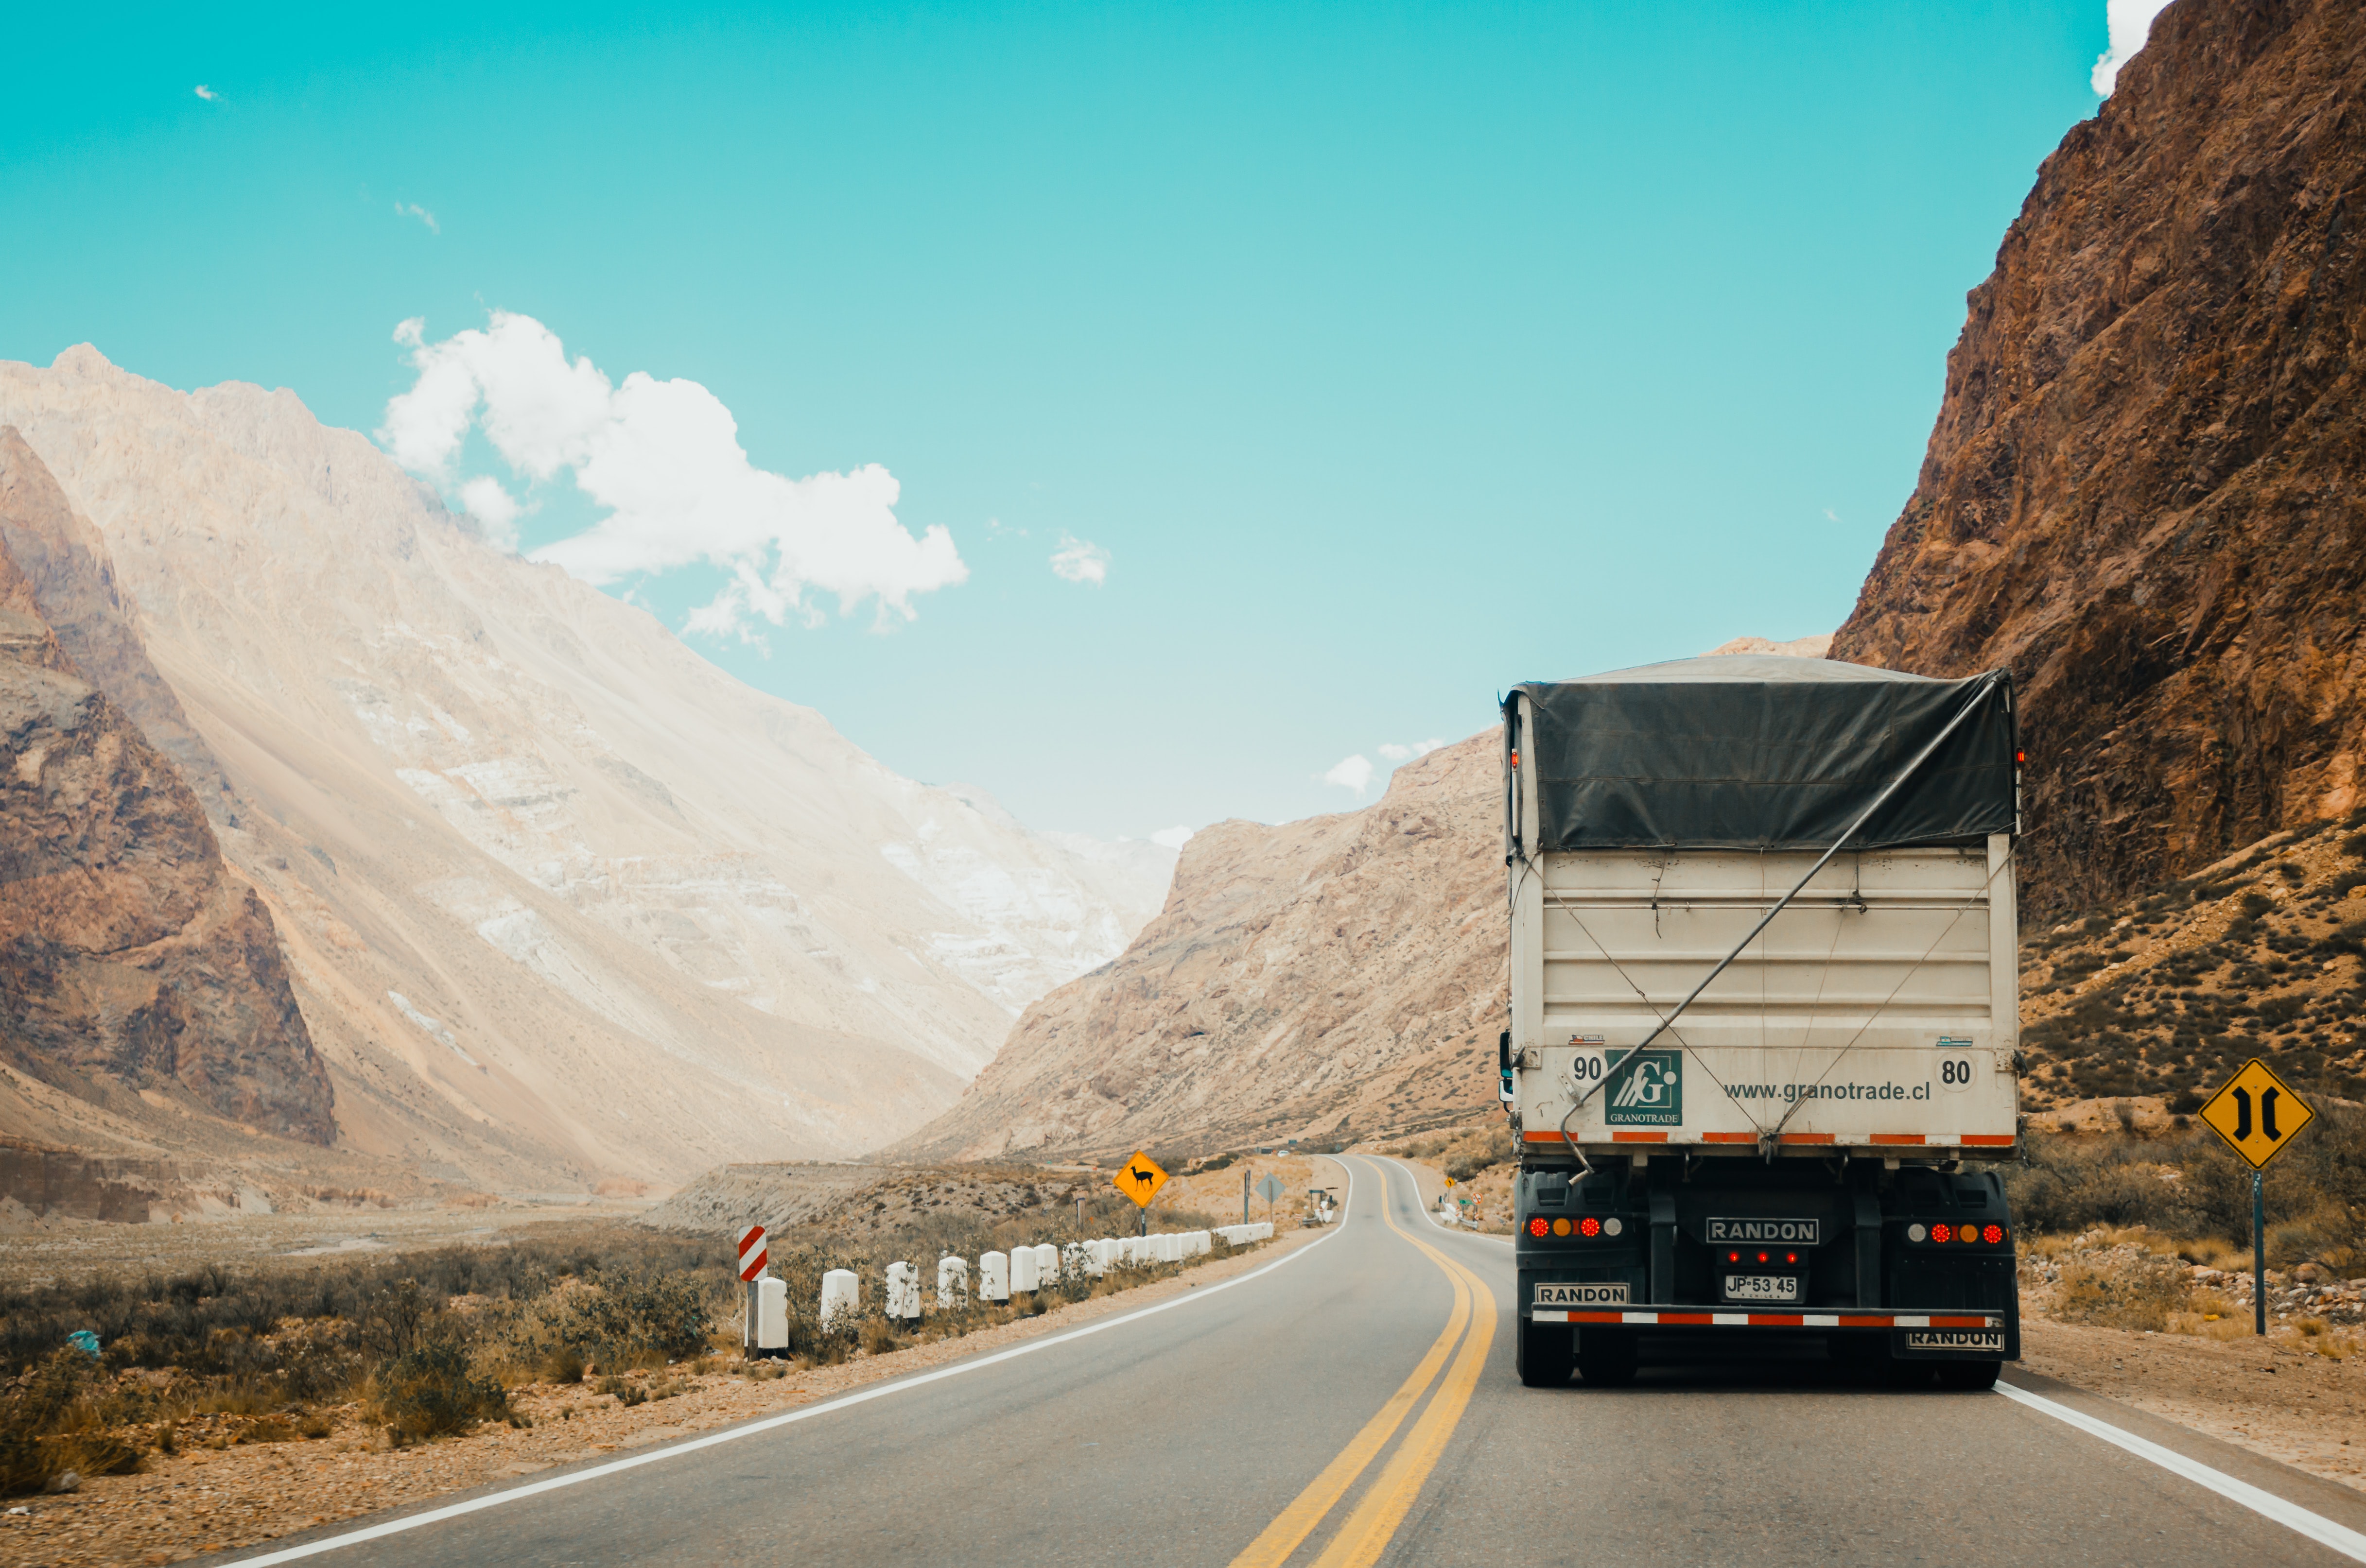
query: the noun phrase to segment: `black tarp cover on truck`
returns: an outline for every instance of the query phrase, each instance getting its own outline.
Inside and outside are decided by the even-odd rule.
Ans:
[[[1595,848],[1668,847],[1824,850],[1966,704],[1975,711],[1850,843],[1863,848],[1968,843],[2015,831],[2016,734],[2009,672],[1999,670],[1952,681],[1829,660],[1727,655],[1664,663],[1562,682],[1522,683],[1504,702],[1506,745],[1535,766],[1540,842],[1517,846],[1527,854]],[[1518,696],[1531,703],[1532,734],[1517,735]]]

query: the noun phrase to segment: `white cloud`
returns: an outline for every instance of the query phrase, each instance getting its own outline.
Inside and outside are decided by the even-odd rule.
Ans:
[[[498,480],[487,475],[470,478],[460,486],[458,494],[465,510],[479,521],[488,542],[514,554],[519,541],[514,524],[524,509]]]
[[[1076,539],[1063,532],[1061,547],[1051,555],[1050,564],[1055,575],[1066,581],[1100,586],[1106,582],[1110,557],[1107,550],[1088,542]]]
[[[1392,761],[1403,761],[1422,756],[1440,748],[1446,744],[1441,738],[1432,738],[1405,745],[1386,742],[1376,748],[1383,758]]]
[[[210,102],[219,100],[219,94],[208,86],[201,84],[197,85],[194,90],[197,96],[203,100]]]
[[[2106,0],[2109,48],[2094,65],[2090,79],[2093,89],[2099,95],[2110,96],[2121,68],[2146,45],[2153,21],[2168,4],[2169,0]]]
[[[1360,754],[1345,758],[1319,777],[1318,782],[1346,788],[1359,797],[1364,791],[1374,774],[1374,765]]]
[[[413,218],[419,220],[433,233],[440,235],[440,227],[434,214],[419,204],[396,202],[392,207],[397,216]]]
[[[755,639],[759,622],[818,623],[825,614],[808,594],[834,595],[843,615],[875,599],[878,621],[914,617],[911,596],[962,583],[969,574],[946,528],[933,524],[916,538],[895,516],[899,482],[881,465],[794,479],[753,467],[738,442],[731,411],[700,383],[633,373],[616,386],[585,356],[569,362],[558,337],[534,318],[496,310],[487,326],[428,342],[422,318],[405,320],[394,331],[417,375],[412,388],[390,400],[377,440],[406,468],[447,484],[469,431],[477,428],[513,474],[535,484],[566,475],[607,513],[589,530],[532,552],[595,584],[703,563],[724,568],[730,579],[713,600],[689,616],[686,631]]]
[[[1187,825],[1177,825],[1153,833],[1149,836],[1150,842],[1166,848],[1179,850],[1195,834]]]

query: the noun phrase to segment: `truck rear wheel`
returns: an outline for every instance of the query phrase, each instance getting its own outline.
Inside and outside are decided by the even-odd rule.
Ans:
[[[1942,1362],[1938,1369],[1938,1379],[1942,1388],[1965,1391],[1987,1390],[1993,1387],[2000,1372],[2001,1363],[1999,1360]]]
[[[1627,1331],[1590,1329],[1583,1336],[1575,1359],[1578,1371],[1586,1385],[1603,1387],[1621,1386],[1633,1383],[1638,1371],[1638,1351],[1633,1335]]]
[[[1569,1326],[1522,1321],[1515,1349],[1516,1370],[1523,1384],[1531,1387],[1555,1387],[1564,1385],[1569,1380],[1572,1363],[1572,1334]]]

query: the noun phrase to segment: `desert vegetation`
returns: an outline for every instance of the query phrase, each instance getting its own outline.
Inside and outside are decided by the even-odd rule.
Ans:
[[[2025,1084],[2032,1103],[2116,1096],[2158,1096],[2172,1113],[2191,1114],[2217,1082],[2249,1056],[2260,1056],[2302,1088],[2351,1099],[2366,1098],[2366,1039],[2358,1023],[2366,1002],[2366,810],[2345,818],[2273,835],[2239,857],[2160,888],[2118,909],[2088,916],[2024,938],[2024,1046],[2034,1060]]]
[[[738,1353],[742,1297],[725,1242],[612,1225],[575,1237],[242,1271],[209,1267],[175,1274],[96,1273],[71,1282],[0,1289],[0,1489],[20,1494],[137,1468],[151,1451],[315,1439],[358,1428],[371,1444],[400,1447],[466,1432],[484,1422],[530,1423],[510,1394],[526,1386],[580,1386],[585,1397],[631,1406],[670,1397]],[[1007,1215],[937,1210],[890,1230],[790,1232],[774,1242],[772,1268],[789,1285],[792,1357],[811,1366],[965,1333],[1177,1272],[1182,1264],[1118,1268],[1100,1277],[1065,1276],[1008,1304],[968,1303],[951,1312],[934,1311],[934,1264],[940,1257],[1125,1233],[1137,1222],[1134,1204],[1114,1194]],[[885,1318],[879,1283],[888,1261],[920,1264],[931,1309],[916,1327]],[[865,1282],[860,1306],[825,1325],[817,1315],[823,1271],[851,1268]],[[1199,1213],[1160,1209],[1155,1229],[1196,1229],[1216,1223]]]

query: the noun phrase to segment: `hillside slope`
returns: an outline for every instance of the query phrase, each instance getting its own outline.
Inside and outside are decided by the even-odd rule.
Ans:
[[[1497,735],[1492,730],[1400,767],[1381,801],[1361,811],[1274,826],[1227,821],[1187,842],[1165,910],[1120,958],[1036,1002],[955,1109],[885,1152],[893,1159],[986,1159],[1028,1151],[1126,1152],[1131,1146],[1218,1147],[1376,1126],[1397,1126],[1492,1103],[1494,1037],[1507,1004]]]
[[[216,811],[223,853],[255,883],[278,923],[297,997],[336,1084],[340,1148],[392,1159],[434,1177],[515,1190],[582,1190],[608,1178],[670,1182],[721,1160],[841,1156],[898,1135],[950,1103],[1030,1001],[1119,952],[1163,893],[1166,853],[1145,844],[1089,855],[1023,829],[975,791],[967,799],[897,778],[808,711],[749,689],[693,654],[644,611],[488,545],[359,434],[321,427],[293,395],[234,384],[183,394],[121,371],[84,346],[44,368],[0,362],[0,412],[100,533],[152,663],[233,795]]]
[[[2162,14],[2095,118],[2075,127],[2044,165],[1948,359],[1944,398],[1914,493],[1892,528],[1831,656],[1943,676],[2008,665],[2016,676],[2027,753],[2023,909],[2052,920],[2199,868],[2274,831],[2341,815],[2356,804],[2366,743],[2366,18],[2354,0],[2180,0]]]
[[[323,1145],[332,1138],[332,1087],[291,992],[272,922],[252,888],[225,866],[197,802],[176,771],[104,691],[84,678],[43,616],[32,585],[6,548],[0,548],[0,1055],[14,1070],[0,1086],[0,1137],[49,1143],[71,1129],[17,1074],[78,1103],[118,1098],[155,1112],[187,1106],[286,1138]]]

